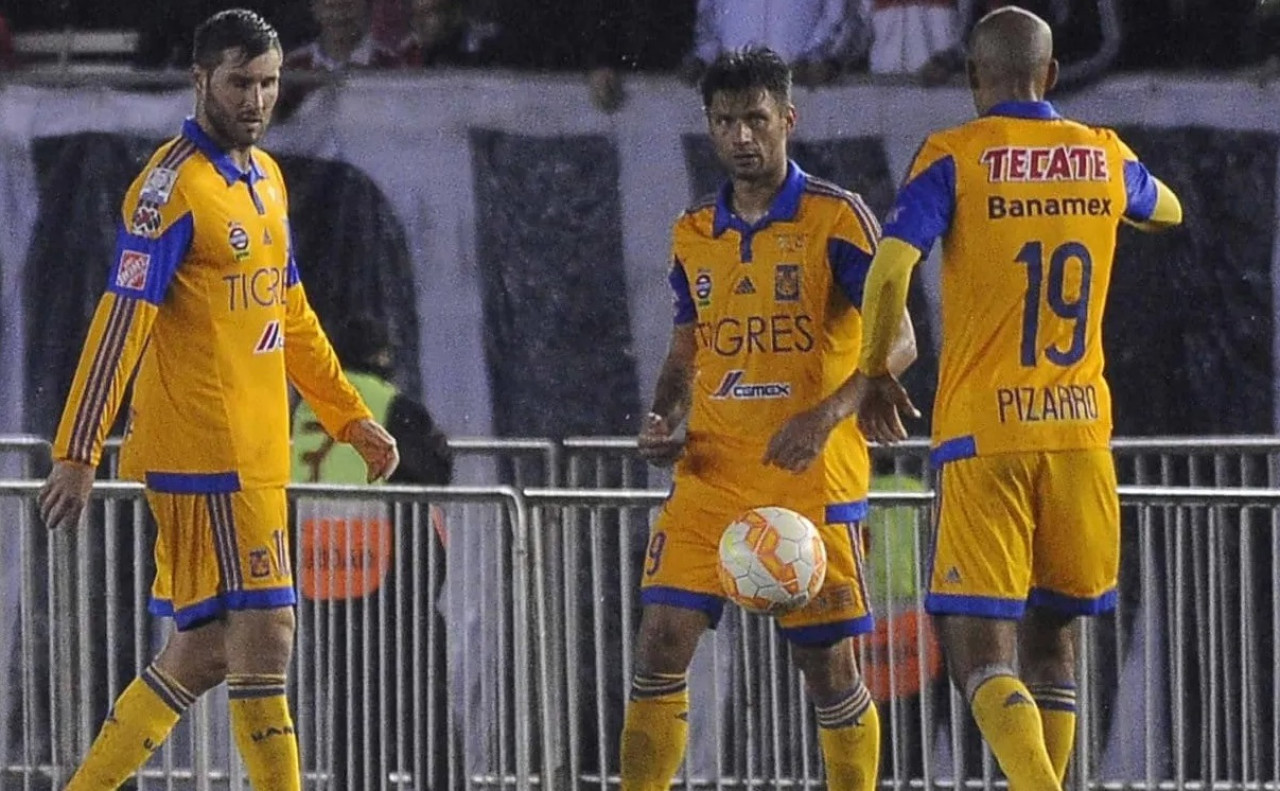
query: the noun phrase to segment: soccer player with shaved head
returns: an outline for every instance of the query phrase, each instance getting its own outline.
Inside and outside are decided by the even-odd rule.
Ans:
[[[1074,618],[1104,613],[1115,607],[1119,551],[1119,508],[1110,442],[1112,423],[1100,332],[1121,222],[1152,231],[1179,225],[1183,214],[1176,196],[1151,174],[1114,132],[1064,119],[1045,98],[1058,72],[1049,25],[1024,9],[1002,8],[982,18],[971,35],[968,77],[979,118],[928,137],[917,155],[891,212],[865,288],[862,358],[849,394],[871,439],[890,442],[905,436],[900,415],[915,410],[886,364],[912,270],[940,238],[942,245],[941,279],[942,344],[932,443],[939,501],[925,608],[936,617],[952,678],[964,692],[979,726],[1015,791],[1050,791],[1063,783],[1075,731]]]

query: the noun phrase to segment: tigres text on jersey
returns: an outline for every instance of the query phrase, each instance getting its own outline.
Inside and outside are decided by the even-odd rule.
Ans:
[[[698,346],[687,445],[676,476],[695,474],[745,496],[775,488],[809,502],[831,505],[859,503],[860,513],[827,521],[853,522],[863,517],[869,476],[865,442],[853,421],[844,421],[834,430],[822,456],[800,477],[761,464],[770,436],[790,418],[831,394],[855,369],[861,341],[860,306],[864,281],[879,233],[877,221],[859,197],[823,180],[814,178],[790,162],[786,180],[765,218],[750,226],[731,211],[727,189],[687,211],[675,224],[670,282],[675,293],[675,323],[694,323]]]
[[[180,135],[160,148],[126,194],[107,289],[94,316],[55,441],[55,458],[96,464],[131,375],[137,370],[122,460],[121,475],[143,481],[154,491],[174,493],[223,493],[264,486],[284,486],[289,480],[288,382],[292,381],[335,437],[351,421],[370,414],[346,379],[305,295],[292,254],[285,185],[277,163],[263,151],[253,150],[251,167],[244,172],[189,118]]]
[[[1148,220],[1157,202],[1155,180],[1114,132],[1063,119],[1048,102],[1006,102],[976,120],[929,136],[917,155],[885,227],[885,236],[900,239],[927,253],[937,239],[942,238],[941,299],[943,344],[934,419],[935,461],[1011,452],[1108,447],[1112,427],[1111,401],[1104,373],[1101,322],[1113,265],[1119,223]]]

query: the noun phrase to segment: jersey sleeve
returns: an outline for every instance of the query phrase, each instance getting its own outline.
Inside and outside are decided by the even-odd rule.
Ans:
[[[683,218],[673,227],[672,254],[667,280],[672,291],[673,305],[673,324],[678,325],[688,324],[697,320],[697,310],[682,252]]]
[[[177,171],[155,166],[138,177],[126,195],[105,291],[93,316],[54,441],[54,458],[96,465],[100,459],[102,445],[118,413],[126,388],[140,359],[169,286],[191,246],[194,224],[190,208],[179,184]]]
[[[343,429],[353,421],[372,418],[372,413],[342,371],[339,361],[306,296],[293,255],[290,251],[286,282],[285,362],[287,375],[294,386],[312,408],[326,432],[336,439],[341,439]]]
[[[1156,207],[1158,196],[1156,181],[1129,146],[1116,136],[1114,140],[1119,150],[1122,163],[1126,200],[1125,217],[1136,222],[1143,222],[1150,219]]]
[[[927,254],[937,240],[947,232],[953,219],[956,197],[956,169],[954,157],[940,142],[931,136],[924,143],[914,159],[894,206],[887,217],[884,232],[885,236],[899,239],[917,248],[923,254]]]
[[[881,232],[880,226],[874,215],[858,195],[854,195],[838,215],[835,225],[827,241],[827,257],[834,281],[852,305],[860,310],[862,306],[866,277],[877,248]]]

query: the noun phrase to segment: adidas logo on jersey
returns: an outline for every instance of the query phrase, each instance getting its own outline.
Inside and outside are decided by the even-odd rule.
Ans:
[[[254,354],[263,354],[283,349],[285,342],[283,331],[278,320],[271,320],[266,325],[254,349]]]
[[[754,284],[749,276],[744,276],[736,285],[733,293],[736,295],[748,295],[755,294],[756,290]]]

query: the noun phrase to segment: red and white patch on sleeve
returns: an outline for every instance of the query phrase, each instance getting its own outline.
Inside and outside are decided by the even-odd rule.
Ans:
[[[127,249],[122,252],[115,281],[117,287],[134,290],[142,290],[146,288],[150,264],[151,256],[141,252]]]

